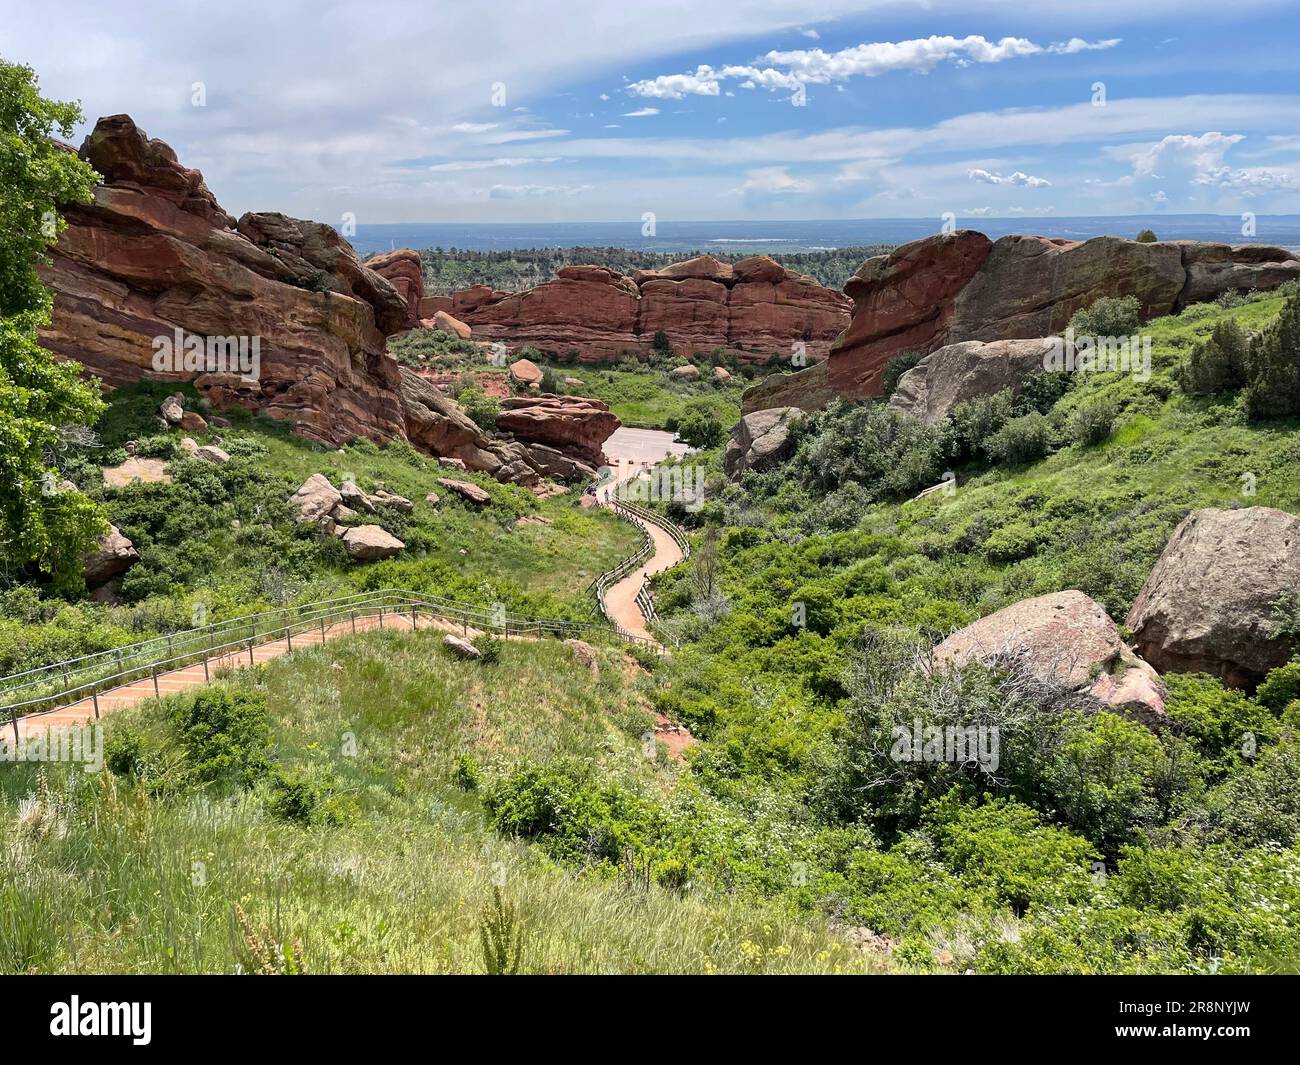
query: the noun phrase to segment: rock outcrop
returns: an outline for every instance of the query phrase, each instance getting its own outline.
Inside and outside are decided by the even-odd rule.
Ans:
[[[367,259],[364,265],[389,281],[406,304],[406,325],[413,328],[420,324],[421,314],[421,302],[424,296],[423,269],[419,253],[411,249],[399,249]]]
[[[1164,721],[1164,688],[1155,669],[1125,645],[1116,626],[1102,607],[1084,593],[1071,590],[1024,600],[985,617],[947,637],[933,652],[933,664],[963,665],[973,662],[1020,669],[1048,689],[1085,694],[1105,705],[1126,712],[1150,726]]]
[[[1135,296],[1143,319],[1164,315],[1225,292],[1272,288],[1300,275],[1300,261],[1285,249],[1256,245],[1234,246],[1193,242],[1140,242],[1111,237],[1075,241],[1016,235],[993,241],[973,230],[922,239],[866,261],[844,288],[854,303],[852,322],[829,351],[828,383],[836,393],[853,399],[879,395],[882,372],[891,358],[908,351],[926,354],[952,343],[1047,337],[1064,331],[1072,315],[1102,297]]]
[[[545,445],[592,465],[604,465],[603,444],[621,423],[604,402],[592,398],[546,395],[518,397],[503,401],[496,422],[498,432],[508,434],[519,441]]]
[[[827,380],[828,363],[819,362],[790,374],[770,374],[746,389],[742,395],[742,414],[778,407],[796,407],[807,412],[824,409],[837,395]]]
[[[239,405],[291,423],[304,436],[334,445],[359,436],[384,441],[405,435],[394,360],[385,353],[385,337],[407,325],[408,306],[388,281],[362,265],[350,246],[329,226],[273,214],[246,214],[237,221],[222,210],[197,171],[183,167],[167,144],[147,138],[126,115],[101,118],[80,148],[80,156],[104,177],[92,204],[66,208],[67,225],[41,273],[55,294],[52,322],[40,335],[43,345],[58,354],[78,361],[111,385],[124,385],[145,377],[190,381],[218,408]],[[194,336],[204,345],[202,361],[185,363],[185,341]]]
[[[1132,607],[1126,621],[1141,655],[1162,671],[1207,672],[1234,686],[1252,688],[1271,670],[1288,662],[1296,643],[1275,632],[1277,603],[1300,590],[1300,517],[1269,507],[1254,507],[1234,510],[1204,509],[1190,513],[1175,530]]]
[[[402,367],[399,376],[401,401],[404,413],[405,437],[415,446],[433,454],[462,460],[466,468],[495,474],[502,464],[491,452],[489,438],[455,403],[433,384],[408,367]]]
[[[626,354],[645,355],[652,349],[656,332],[664,332],[675,351],[689,355],[724,346],[735,348],[745,361],[766,362],[772,355],[790,357],[800,352],[810,360],[824,358],[837,334],[849,323],[849,303],[843,296],[760,255],[731,265],[703,255],[656,271],[637,271],[631,278],[596,265],[560,268],[554,280],[519,293],[501,293],[481,285],[421,304],[427,312],[446,311],[470,327],[476,336],[517,346],[530,345],[556,357],[575,352],[581,361],[612,361]]]
[[[86,583],[92,586],[102,584],[120,575],[141,559],[132,542],[114,526],[110,525],[109,530],[99,541],[96,546],[83,557],[83,572]]]
[[[927,355],[914,367],[901,376],[889,401],[889,407],[932,425],[947,417],[959,403],[978,397],[992,395],[1009,388],[1017,394],[1027,376],[1044,369],[1044,360],[1052,350],[1052,345],[1043,339],[983,342],[971,341],[947,345]]]
[[[729,477],[737,480],[746,470],[761,471],[770,468],[788,456],[793,449],[792,428],[806,413],[796,407],[775,407],[744,415],[732,431],[724,452],[724,470]]]

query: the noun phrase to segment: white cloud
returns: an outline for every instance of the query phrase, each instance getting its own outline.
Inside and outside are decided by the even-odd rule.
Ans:
[[[489,131],[498,127],[499,123],[488,123],[458,122],[451,127],[455,132],[470,133],[480,133]]]
[[[1239,134],[1226,135],[1220,132],[1208,132],[1198,136],[1186,135],[1170,135],[1131,156],[1135,176],[1161,178],[1166,167],[1191,165],[1196,171],[1205,171],[1221,166],[1225,151],[1245,138]]]
[[[681,99],[685,94],[718,96],[721,80],[742,78],[741,88],[796,89],[800,84],[841,82],[854,77],[874,77],[898,71],[927,73],[943,62],[991,64],[1015,58],[1045,54],[1073,54],[1081,51],[1111,48],[1120,43],[1119,38],[1090,42],[1077,38],[1044,47],[1025,38],[1005,37],[993,42],[978,34],[963,37],[935,36],[897,42],[866,43],[829,53],[821,49],[781,51],[771,50],[752,65],[727,65],[718,70],[703,63],[692,73],[665,75],[630,83],[625,90],[636,96]]]
[[[428,170],[432,172],[456,172],[514,167],[557,162],[559,157],[516,157],[473,160],[469,159],[450,161],[429,166]]]
[[[660,113],[659,109],[654,107],[645,107],[640,109],[622,114],[621,117],[647,117],[657,115]]]
[[[739,188],[732,190],[734,194],[747,194],[754,193],[774,195],[789,193],[806,193],[812,191],[813,186],[810,181],[796,178],[789,174],[786,167],[774,166],[747,171],[747,179]]]
[[[490,188],[489,197],[499,199],[534,198],[573,197],[589,192],[594,188],[590,185],[570,186],[552,186],[533,184],[510,185],[498,184]]]
[[[1009,175],[1000,175],[984,169],[975,168],[967,170],[967,176],[972,179],[983,183],[995,185],[1009,185],[1028,188],[1042,188],[1051,186],[1051,181],[1026,174],[1020,171],[1016,171]]]

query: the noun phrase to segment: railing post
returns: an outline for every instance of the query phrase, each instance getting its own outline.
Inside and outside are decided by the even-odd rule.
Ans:
[[[151,667],[153,684],[155,691],[155,698],[160,700],[160,695],[157,668],[157,664],[153,663]]]
[[[98,698],[97,686],[92,686],[92,702],[96,720],[98,720],[100,716],[100,712]],[[16,723],[15,725],[15,732],[16,730]]]
[[[250,666],[255,665],[254,655],[253,650],[253,640],[250,636],[248,647],[249,653]]]
[[[326,632],[325,619],[323,613],[320,619],[320,629],[322,638],[322,642],[324,642],[326,638]]]
[[[20,742],[19,737],[17,708],[15,706],[11,711],[11,720],[14,733],[14,737],[16,746]]]
[[[292,634],[290,626],[286,626],[286,631],[287,647],[288,651],[292,652]]]
[[[381,629],[383,628],[384,610],[383,606],[381,604],[379,615],[379,626]]]
[[[355,636],[356,630],[356,614],[354,610],[350,612],[351,626],[352,632]]]
[[[205,681],[206,682],[210,681],[208,655],[209,657],[209,651],[205,649],[203,658],[203,662]]]

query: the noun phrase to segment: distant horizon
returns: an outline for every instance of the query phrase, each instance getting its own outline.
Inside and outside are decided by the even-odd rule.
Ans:
[[[640,220],[572,222],[517,221],[372,223],[355,225],[355,233],[343,233],[360,253],[369,255],[401,248],[500,252],[585,247],[616,247],[659,254],[711,250],[721,253],[749,250],[759,253],[833,252],[842,248],[906,243],[940,231],[945,223],[941,217],[897,217],[886,218],[727,220],[659,219],[648,233]],[[1259,214],[1244,222],[1240,215],[1199,212],[1036,217],[1008,216],[955,216],[955,228],[979,230],[995,239],[1015,232],[1064,239],[1085,239],[1105,235],[1134,237],[1143,229],[1152,229],[1160,240],[1200,240],[1236,244],[1259,243],[1300,250],[1300,214]]]

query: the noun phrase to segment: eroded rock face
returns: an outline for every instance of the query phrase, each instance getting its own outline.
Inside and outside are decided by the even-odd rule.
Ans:
[[[794,448],[790,433],[792,428],[806,413],[796,407],[776,407],[745,415],[733,430],[724,452],[724,469],[729,477],[736,479],[747,470],[761,471],[770,468],[788,456]]]
[[[421,303],[424,297],[424,285],[422,264],[418,252],[411,249],[399,249],[367,259],[365,266],[387,279],[407,305],[406,326],[413,328],[420,324],[421,314]]]
[[[890,359],[905,351],[929,352],[945,341],[957,296],[985,263],[993,246],[987,237],[975,231],[960,231],[950,236],[937,235],[902,246],[889,254],[868,259],[845,285],[845,292],[853,301],[852,321],[831,348],[827,382],[837,394],[854,397],[879,395],[881,374]]]
[[[654,271],[638,271],[630,278],[599,266],[572,266],[559,269],[555,280],[521,293],[501,293],[481,285],[455,293],[448,303],[426,303],[428,310],[443,309],[471,327],[475,335],[519,346],[530,345],[557,357],[576,351],[581,361],[611,361],[625,354],[648,354],[657,331],[666,334],[673,348],[686,355],[728,345],[741,351],[741,358],[764,363],[773,355],[793,357],[798,349],[809,361],[824,357],[836,336],[849,323],[849,303],[843,296],[781,266],[767,256],[750,257],[732,265],[705,255]]]
[[[866,262],[844,288],[854,301],[853,321],[830,350],[828,381],[836,393],[853,399],[879,395],[881,374],[891,358],[908,351],[926,354],[953,343],[1046,337],[1063,332],[1073,314],[1103,297],[1135,296],[1143,319],[1169,314],[1193,302],[1214,298],[1223,292],[1271,288],[1300,275],[1300,261],[1283,249],[1257,245],[1236,246],[1187,242],[1144,243],[1111,237],[1074,241],[1015,235],[993,241],[973,230],[913,242]]]
[[[1284,637],[1273,634],[1277,601],[1300,590],[1300,517],[1273,508],[1254,507],[1235,510],[1203,509],[1190,513],[1175,530],[1126,618],[1140,654],[1162,671],[1207,672],[1234,686],[1252,688],[1271,670],[1287,662],[1295,646]]]
[[[400,390],[405,419],[405,435],[414,446],[436,455],[460,459],[466,468],[494,473],[500,464],[489,449],[490,443],[486,435],[455,403],[433,384],[408,367],[400,369]]]
[[[1052,350],[1052,345],[1043,339],[987,342],[972,341],[944,346],[926,356],[914,367],[901,376],[888,404],[891,409],[913,416],[928,425],[933,425],[949,415],[959,403],[978,397],[992,395],[1009,388],[1017,394],[1029,374],[1044,371],[1044,360]]]
[[[934,665],[963,665],[973,662],[1021,669],[1047,688],[1086,694],[1104,704],[1126,712],[1149,725],[1163,722],[1165,690],[1156,671],[1125,645],[1116,626],[1102,607],[1084,593],[1071,590],[1025,600],[991,614],[952,634],[933,650]]]
[[[605,403],[599,400],[568,396],[539,395],[534,397],[517,397],[503,401],[496,423],[499,432],[509,434],[520,441],[547,445],[567,455],[594,466],[604,464],[603,444],[622,423]]]
[[[395,361],[385,353],[385,337],[407,325],[407,305],[388,281],[362,266],[353,249],[329,226],[273,214],[247,214],[237,222],[220,208],[198,171],[183,167],[167,144],[147,138],[126,115],[100,119],[79,152],[104,178],[91,205],[67,208],[68,225],[41,274],[55,292],[52,324],[40,334],[43,345],[58,354],[78,361],[111,385],[129,384],[144,377],[190,381],[218,408],[238,405],[289,422],[304,436],[336,446],[358,436],[384,441],[405,436]],[[155,337],[174,338],[177,330],[204,338],[244,338],[251,357],[251,337],[259,340],[257,374],[213,373],[155,360]]]

